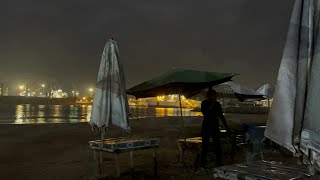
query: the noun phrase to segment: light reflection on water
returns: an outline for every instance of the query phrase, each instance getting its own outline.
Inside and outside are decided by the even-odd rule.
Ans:
[[[27,104],[23,105],[5,106],[0,106],[0,123],[26,124],[39,123],[73,123],[86,122],[90,119],[91,115],[92,105],[32,105]],[[177,116],[180,116],[180,108],[158,108],[136,107],[129,107],[132,114],[130,118],[133,119],[149,117]],[[183,109],[183,116],[200,116],[202,113],[190,111],[189,109]]]

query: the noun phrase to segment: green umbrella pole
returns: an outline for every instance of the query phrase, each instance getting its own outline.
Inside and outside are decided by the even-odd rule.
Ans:
[[[180,114],[183,119],[182,106],[181,95],[179,93],[179,97],[180,109]]]
[[[181,94],[179,94],[179,98],[180,108],[180,112],[182,123],[182,131],[184,137],[184,121],[183,116],[182,107]]]
[[[224,93],[222,93],[223,103],[223,109],[225,109],[225,98]]]

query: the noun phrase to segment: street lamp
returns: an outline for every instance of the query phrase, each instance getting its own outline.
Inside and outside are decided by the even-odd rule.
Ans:
[[[89,96],[92,97],[93,95],[93,90],[94,92],[93,88],[89,88]]]
[[[45,84],[41,84],[42,90],[42,94],[46,95],[44,94],[46,94],[45,91]]]
[[[25,93],[23,92],[28,90],[26,90],[26,86],[22,85],[19,85],[18,88],[18,95],[20,96],[23,94],[21,93]]]

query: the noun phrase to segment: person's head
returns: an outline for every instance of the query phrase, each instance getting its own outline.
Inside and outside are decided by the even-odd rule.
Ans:
[[[210,88],[207,92],[207,99],[210,100],[216,101],[217,99],[217,92],[215,90],[211,89]]]

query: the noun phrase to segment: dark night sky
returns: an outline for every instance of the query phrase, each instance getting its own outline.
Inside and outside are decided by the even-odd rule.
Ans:
[[[173,66],[185,68],[223,72],[235,72],[240,74],[234,81],[247,85],[252,88],[256,88],[266,83],[274,84],[278,70],[294,0],[225,0],[221,1],[205,0],[200,1],[192,0],[179,1],[175,0],[94,0],[60,0],[55,1],[41,0],[2,0],[0,4],[0,81],[5,82],[12,88],[22,83],[27,82],[34,84],[45,82],[50,82],[65,88],[78,88],[83,91],[88,87],[94,85],[102,51],[107,38],[113,36],[119,44],[121,60],[124,64],[128,87],[135,85],[169,69]]]

